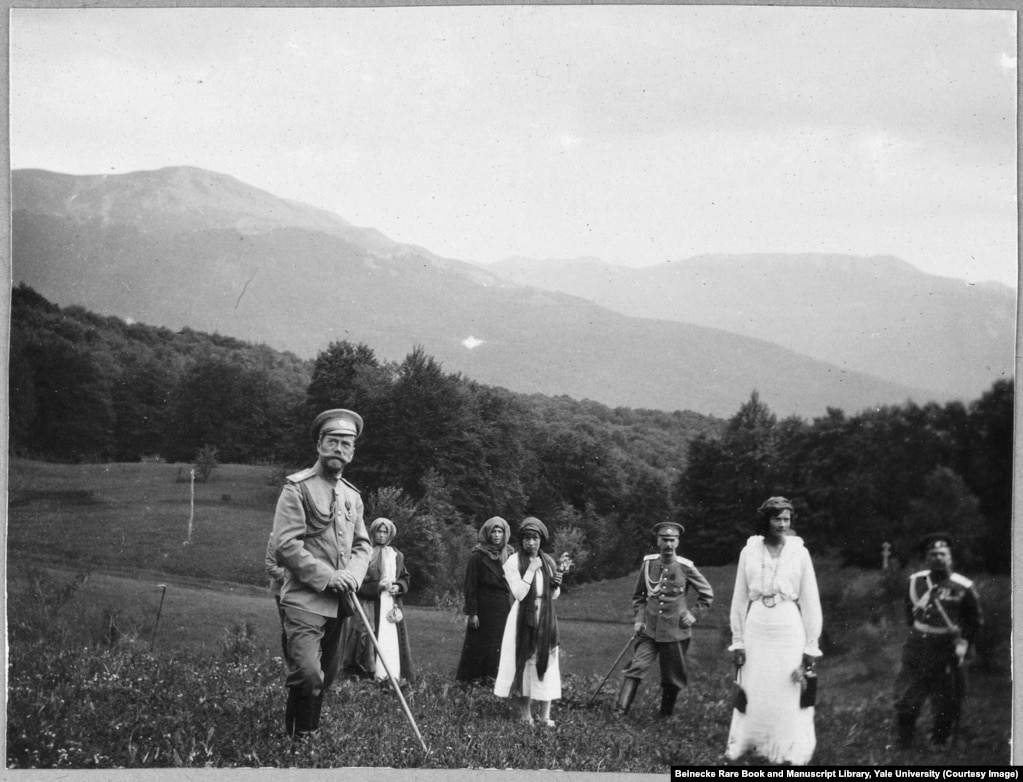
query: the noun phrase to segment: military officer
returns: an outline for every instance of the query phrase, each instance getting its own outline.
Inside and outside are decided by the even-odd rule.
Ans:
[[[315,417],[311,429],[318,456],[315,466],[288,476],[277,503],[273,532],[273,550],[286,571],[280,598],[288,644],[287,702],[285,720],[288,735],[300,740],[317,730],[324,696],[337,670],[343,619],[350,611],[350,597],[357,591],[367,571],[372,545],[365,526],[363,502],[357,489],[341,476],[344,468],[353,460],[356,440],[364,427],[360,415],[345,409],[331,409]]]
[[[962,664],[970,646],[975,642],[983,622],[979,596],[971,580],[953,571],[952,538],[946,533],[933,533],[920,542],[920,551],[928,567],[910,575],[905,601],[907,619],[910,629],[902,654],[902,666],[895,683],[895,726],[897,747],[906,748],[912,745],[917,717],[926,698],[931,697],[933,717],[931,743],[938,747],[945,745],[958,718],[963,688]]]
[[[692,625],[707,612],[713,601],[713,589],[692,561],[677,555],[680,534],[684,531],[682,525],[672,522],[663,522],[654,526],[659,553],[646,556],[642,563],[633,596],[635,642],[631,660],[626,667],[616,706],[623,713],[627,713],[647,670],[655,658],[659,658],[662,693],[660,715],[665,718],[672,714],[679,691],[687,682],[685,654],[690,642]],[[685,595],[691,586],[697,591],[697,603],[691,610]]]

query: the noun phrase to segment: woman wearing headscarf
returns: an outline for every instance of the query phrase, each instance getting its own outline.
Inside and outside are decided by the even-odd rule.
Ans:
[[[486,678],[496,679],[498,671],[502,637],[511,604],[511,596],[503,569],[505,563],[514,552],[509,545],[510,527],[503,518],[496,516],[485,521],[478,532],[478,542],[471,551],[464,582],[464,613],[467,617],[466,633],[456,674],[457,681],[468,682]]]
[[[410,578],[401,552],[390,545],[397,532],[393,521],[382,517],[373,521],[369,528],[369,536],[374,545],[366,575],[357,593],[367,618],[373,625],[373,631],[381,651],[377,654],[360,617],[356,616],[349,618],[349,630],[345,635],[342,663],[347,671],[380,680],[387,679],[387,670],[381,660],[381,655],[396,680],[415,681],[408,635],[403,613],[402,595],[407,594]]]
[[[730,613],[733,641],[729,648],[745,698],[745,708],[734,707],[725,756],[733,760],[752,750],[775,764],[806,765],[815,751],[814,707],[810,698],[801,698],[821,654],[818,643],[822,627],[822,614],[817,583],[811,557],[801,538],[790,533],[790,526],[795,516],[792,503],[782,496],[768,498],[758,510],[758,534],[750,537],[740,555]]]
[[[534,699],[541,702],[539,720],[544,726],[553,727],[554,723],[550,718],[551,701],[561,697],[557,619],[553,601],[558,598],[563,575],[554,560],[539,549],[549,536],[545,525],[536,517],[528,517],[521,524],[518,531],[521,550],[514,556],[508,558],[504,566],[504,575],[514,600],[506,622],[502,642],[499,669],[494,691],[497,696],[518,698],[520,720],[532,724],[531,704]]]

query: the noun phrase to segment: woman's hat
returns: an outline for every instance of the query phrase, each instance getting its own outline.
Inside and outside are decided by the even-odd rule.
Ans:
[[[526,531],[531,530],[537,532],[540,536],[542,541],[546,541],[549,537],[548,530],[541,520],[535,517],[528,517],[520,523],[518,530],[518,535],[520,539]]]
[[[774,496],[767,499],[758,509],[758,513],[768,513],[773,514],[786,509],[794,511],[792,503],[786,498],[782,496]]]

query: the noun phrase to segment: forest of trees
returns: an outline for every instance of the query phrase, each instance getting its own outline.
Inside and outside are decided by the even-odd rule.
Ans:
[[[307,423],[322,409],[341,406],[357,410],[367,421],[355,461],[345,475],[361,488],[372,513],[392,517],[403,530],[403,546],[419,588],[428,588],[458,572],[453,552],[467,551],[482,520],[500,514],[514,526],[528,513],[541,517],[552,531],[555,550],[575,553],[581,580],[629,573],[652,545],[649,530],[656,521],[675,517],[688,529],[680,548],[703,564],[732,561],[752,528],[753,509],[770,494],[788,495],[797,505],[796,527],[811,545],[859,564],[875,564],[885,540],[903,557],[924,530],[948,529],[960,537],[969,566],[1008,571],[1011,509],[1013,382],[1000,380],[976,402],[881,407],[849,415],[836,408],[809,422],[796,417],[777,420],[756,393],[727,421],[693,413],[611,408],[591,401],[518,394],[448,373],[420,347],[399,363],[379,360],[368,346],[335,341],[311,361],[232,338],[128,323],[74,307],[60,308],[23,285],[12,294],[10,365],[10,448],[12,455],[56,461],[193,461],[204,448],[223,462],[302,467],[315,458]]]

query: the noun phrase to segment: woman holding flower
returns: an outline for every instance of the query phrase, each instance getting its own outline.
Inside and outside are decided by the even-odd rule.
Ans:
[[[553,727],[554,723],[550,717],[551,701],[561,697],[558,624],[553,601],[559,597],[563,573],[556,562],[540,548],[549,537],[547,529],[539,519],[528,516],[519,528],[520,551],[504,564],[504,575],[514,601],[506,622],[501,649],[499,670],[494,690],[496,696],[518,698],[520,720],[532,724],[531,702],[535,700],[541,702],[539,720],[544,726]]]

